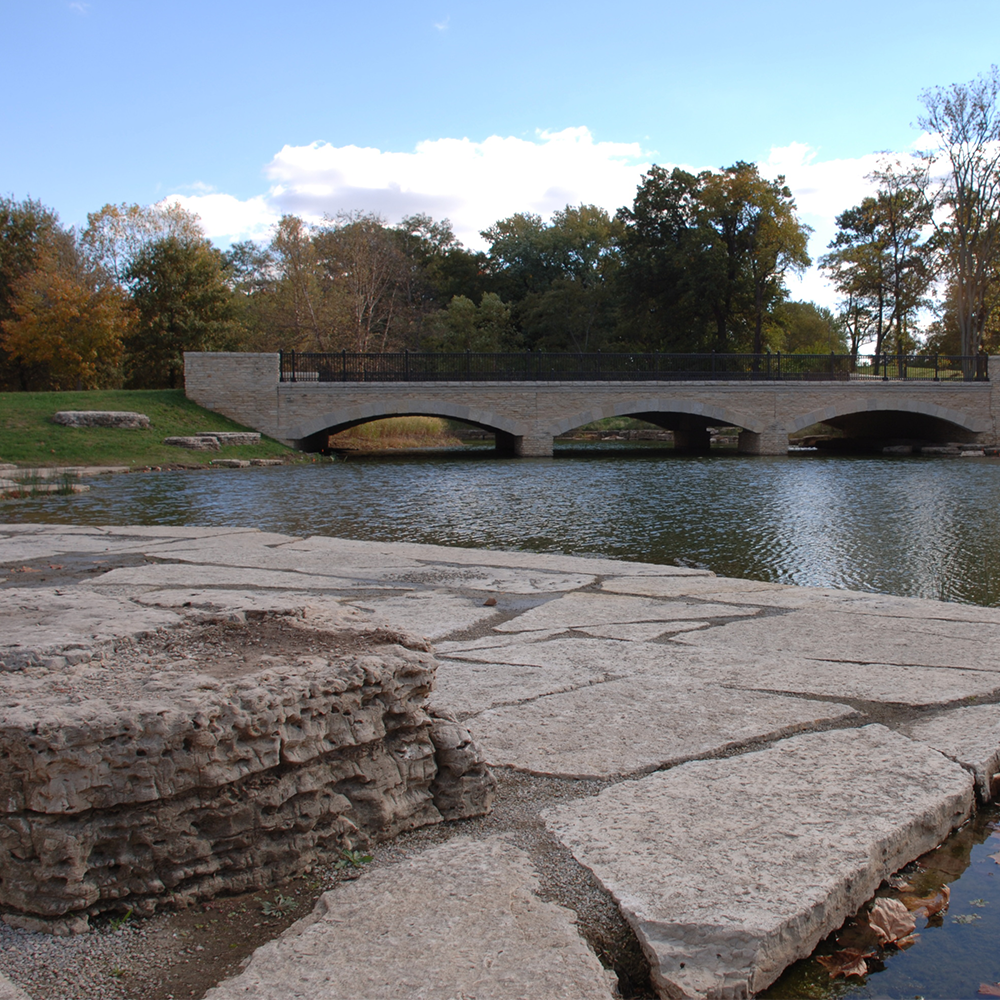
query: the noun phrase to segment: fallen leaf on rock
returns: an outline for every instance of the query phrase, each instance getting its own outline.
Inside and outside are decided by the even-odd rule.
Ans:
[[[844,949],[827,956],[817,956],[817,962],[827,969],[832,979],[839,975],[864,977],[868,970],[865,959],[874,956],[874,952],[865,952],[855,949]]]
[[[878,898],[873,905],[869,917],[869,924],[878,937],[881,943],[886,944],[896,943],[910,935],[916,928],[916,921],[904,904],[898,900],[885,898]]]
[[[61,570],[65,567],[61,565],[54,565],[50,564],[48,569],[55,570]]]
[[[915,917],[921,916],[928,918],[947,909],[950,897],[950,886],[944,885],[936,893],[923,897],[908,895],[901,896],[900,900],[908,910],[913,911]]]
[[[1000,984],[982,983],[977,992],[981,995],[1000,997]]]
[[[15,570],[15,572],[30,573],[34,573],[41,572],[40,570],[32,568],[26,566],[22,566],[19,570]]]
[[[496,597],[490,597],[484,602],[483,606],[487,607],[491,607],[496,606],[497,602]]]

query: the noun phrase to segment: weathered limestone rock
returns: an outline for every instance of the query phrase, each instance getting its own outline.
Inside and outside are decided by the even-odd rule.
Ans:
[[[495,785],[467,731],[450,719],[433,719],[425,708],[436,665],[423,642],[387,632],[323,631],[264,616],[255,621],[202,626],[186,639],[164,632],[152,666],[145,652],[126,670],[85,662],[73,671],[64,663],[0,676],[0,911],[9,925],[63,932],[85,929],[89,916],[110,908],[149,913],[161,902],[176,902],[271,884],[311,863],[321,850],[379,841],[406,829],[489,811]]]
[[[990,704],[960,708],[943,713],[927,721],[910,724],[903,729],[912,738],[930,746],[971,770],[974,776],[978,795],[985,803],[996,796],[996,783],[993,777],[1000,772],[1000,705]]]
[[[635,781],[617,784],[594,798],[550,809],[543,814],[550,829],[614,896],[650,960],[654,982],[663,997],[743,998],[768,986],[788,964],[811,953],[816,944],[868,899],[884,878],[941,841],[968,816],[972,803],[972,777],[958,765],[936,752],[875,724],[863,728],[794,736],[760,751],[724,759],[696,761]]]
[[[260,444],[260,434],[256,431],[198,431],[198,437],[216,437],[223,448],[230,448],[237,445],[254,444]]]
[[[256,950],[245,972],[207,992],[206,1000],[402,1000],[525,1000],[612,1000],[614,976],[605,971],[576,930],[572,911],[537,898],[538,877],[524,851],[497,837],[482,841],[456,839],[392,866],[367,872],[359,880],[342,883],[321,897],[312,915],[293,925],[283,936]]]
[[[209,437],[207,436],[215,437],[223,447],[234,446],[256,445],[260,443],[261,434],[258,432],[244,432],[205,431],[198,432],[198,436]]]
[[[176,436],[168,437],[163,440],[164,445],[186,448],[192,450],[202,450],[215,451],[220,450],[220,443],[217,437],[213,435],[202,435],[200,436]]]
[[[250,466],[250,461],[245,459],[237,459],[229,458],[227,459],[217,459],[211,460],[210,464],[217,467],[230,468],[246,468]]]
[[[141,605],[81,589],[68,593],[51,587],[0,591],[0,671],[20,670],[25,667],[47,665],[57,668],[90,659],[116,640],[178,624],[181,618],[173,611]]]
[[[104,427],[134,429],[149,429],[150,421],[147,415],[135,412],[121,411],[61,411],[54,414],[52,419],[54,423],[71,427]]]

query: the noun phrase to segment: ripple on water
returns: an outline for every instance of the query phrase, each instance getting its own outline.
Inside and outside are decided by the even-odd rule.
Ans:
[[[503,459],[483,450],[362,459],[275,468],[134,475],[95,480],[90,494],[3,503],[6,520],[88,523],[251,525],[278,532],[602,555],[633,560],[702,564],[721,574],[803,585],[827,586],[993,605],[1000,603],[1000,460],[845,458],[804,454],[779,459],[720,454],[689,458],[654,449],[619,449],[598,446],[566,450],[552,459]]]

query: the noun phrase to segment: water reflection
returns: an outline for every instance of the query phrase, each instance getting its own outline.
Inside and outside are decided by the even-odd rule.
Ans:
[[[596,554],[627,559],[703,564],[721,574],[806,585],[822,585],[1000,606],[1000,527],[994,514],[1000,500],[1000,461],[988,459],[881,459],[804,455],[770,458],[718,455],[685,458],[664,450],[606,445],[567,448],[552,459],[516,460],[473,451],[374,458],[270,469],[142,474],[95,480],[90,494],[3,503],[0,514],[9,521],[51,521],[69,523],[248,525],[285,533]]]

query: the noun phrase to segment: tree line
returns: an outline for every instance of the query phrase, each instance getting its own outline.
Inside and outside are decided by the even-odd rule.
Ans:
[[[765,179],[751,162],[697,173],[654,166],[642,178],[632,204],[613,215],[594,205],[567,206],[548,219],[518,212],[481,232],[487,249],[472,251],[458,242],[449,222],[417,213],[392,226],[372,212],[342,213],[313,224],[291,214],[280,219],[266,242],[243,241],[222,252],[207,240],[197,218],[177,206],[106,205],[79,231],[62,227],[55,212],[33,199],[0,198],[0,388],[7,390],[180,386],[184,350],[414,351],[604,351],[844,353],[927,350],[962,355],[1000,347],[1000,77],[995,67],[972,83],[925,91],[920,124],[935,144],[906,162],[886,156],[872,177],[877,192],[837,217],[837,234],[819,263],[843,298],[837,311],[789,299],[786,278],[809,267],[808,235],[784,178]]]

